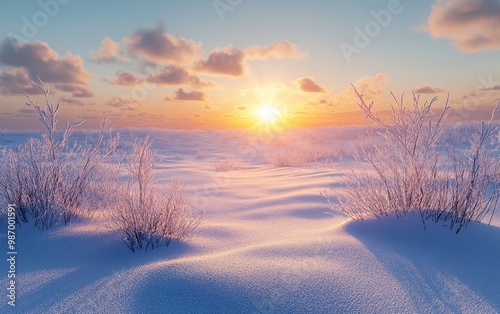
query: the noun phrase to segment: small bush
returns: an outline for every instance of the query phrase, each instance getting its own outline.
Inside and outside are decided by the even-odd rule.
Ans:
[[[281,147],[272,152],[265,155],[267,162],[275,167],[298,167],[306,165],[312,162],[318,161],[322,158],[324,154],[320,147],[315,147],[310,145],[307,147],[301,147],[297,146],[293,147]]]
[[[41,139],[30,138],[28,142],[13,149],[3,149],[0,167],[1,176],[0,183],[0,196],[5,201],[16,205],[18,223],[27,222],[31,217],[35,225],[42,229],[46,229],[61,220],[66,224],[78,216],[91,211],[99,205],[100,196],[94,192],[99,191],[100,178],[100,167],[107,156],[113,153],[116,147],[118,138],[109,135],[106,145],[104,142],[107,117],[104,117],[99,134],[94,143],[70,144],[70,138],[75,127],[81,125],[84,121],[71,124],[67,123],[63,131],[58,133],[57,126],[57,116],[61,104],[53,105],[49,99],[49,90],[45,88],[41,80],[37,83],[30,81],[43,92],[45,100],[44,109],[26,94],[28,101],[26,105],[36,110],[45,129]]]
[[[241,169],[241,165],[233,159],[231,158],[226,158],[221,160],[214,163],[214,167],[215,171],[220,172],[236,171]]]
[[[198,150],[196,153],[196,158],[199,159],[203,159],[207,157],[207,152],[203,150]]]
[[[172,239],[179,240],[186,236],[197,227],[201,220],[201,216],[195,215],[188,196],[184,192],[184,184],[178,179],[171,182],[166,193],[157,192],[152,185],[154,162],[154,154],[150,148],[150,142],[148,138],[143,142],[134,142],[132,155],[129,157],[127,169],[129,181],[125,184],[119,184],[116,190],[117,195],[116,200],[111,206],[111,210],[108,219],[108,227],[113,230],[119,230],[123,236],[123,240],[131,251],[153,249],[164,244],[168,246]]]
[[[276,148],[276,150],[265,155],[266,160],[274,167],[299,167],[333,157],[339,158],[339,152],[332,148],[317,144],[317,145],[310,143],[302,143],[302,145],[292,145]]]
[[[447,100],[439,116],[434,115],[431,110],[436,98],[421,105],[418,95],[413,94],[413,107],[403,107],[403,95],[399,101],[393,95],[396,105],[392,107],[387,122],[383,121],[372,110],[373,102],[367,105],[362,96],[354,89],[360,101],[359,106],[368,118],[382,128],[377,137],[372,134],[363,140],[359,150],[358,160],[368,162],[372,171],[362,170],[353,172],[340,199],[340,209],[354,219],[361,219],[384,216],[391,214],[401,217],[413,211],[419,211],[425,228],[425,220],[442,221],[458,232],[471,221],[481,221],[489,214],[493,215],[500,197],[499,184],[492,179],[500,176],[500,163],[498,159],[498,144],[489,145],[498,131],[492,124],[494,112],[489,123],[481,123],[480,130],[469,136],[469,150],[462,150],[451,140],[441,142],[446,114],[449,108]]]

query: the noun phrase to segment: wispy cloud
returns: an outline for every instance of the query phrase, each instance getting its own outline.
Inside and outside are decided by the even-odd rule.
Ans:
[[[420,85],[422,86],[415,87],[413,90],[414,93],[419,94],[433,94],[442,93],[446,92],[446,91],[438,87],[434,87],[429,85]]]
[[[37,114],[36,110],[29,108],[21,108],[23,109],[19,109],[17,112],[22,114],[25,115],[33,115]]]
[[[187,85],[194,88],[207,88],[215,86],[210,82],[202,81],[198,76],[191,74],[183,68],[175,66],[166,66],[161,68],[146,79],[147,83],[160,85],[175,86],[183,85]]]
[[[353,84],[356,89],[362,94],[367,97],[372,97],[379,96],[384,93],[386,85],[387,85],[390,79],[389,75],[385,73],[379,73],[373,76],[364,76],[356,80]],[[354,97],[354,94],[351,87],[349,85],[348,89]]]
[[[480,88],[480,90],[485,91],[500,91],[500,84],[495,84],[493,85],[492,85]]]
[[[174,94],[173,96],[168,96],[164,99],[171,102],[172,100],[179,101],[193,101],[204,102],[208,100],[207,96],[203,91],[199,91],[195,90],[189,92],[184,90],[183,88],[179,88]]]
[[[140,103],[138,101],[121,97],[114,97],[110,99],[105,103],[105,106],[108,106],[118,108],[126,108],[133,109],[137,107]]]
[[[281,41],[264,47],[255,45],[247,48],[243,51],[247,59],[267,59],[273,57],[277,59],[283,59],[287,58],[298,59],[304,58],[309,53],[306,51],[302,51],[294,44],[288,41]]]
[[[353,84],[359,93],[363,95],[365,100],[369,101],[374,98],[382,95],[385,91],[385,89],[390,80],[390,76],[385,73],[379,73],[373,76],[364,76],[357,79]],[[349,104],[355,104],[358,100],[353,90],[352,86],[349,86],[341,92],[335,95],[331,100],[326,103],[327,106],[349,106]]]
[[[61,97],[60,99],[59,97],[59,102],[65,105],[81,106],[85,106],[86,104],[79,100],[74,99],[70,98]]]

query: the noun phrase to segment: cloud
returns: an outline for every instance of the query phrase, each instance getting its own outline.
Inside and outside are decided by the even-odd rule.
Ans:
[[[235,76],[241,76],[245,73],[244,65],[244,61],[245,57],[243,52],[235,48],[230,45],[223,49],[216,49],[209,53],[208,59],[202,59],[196,62],[195,69],[204,72],[216,75]]]
[[[49,45],[41,41],[37,41],[30,43],[20,43],[15,39],[11,38],[4,41],[0,44],[0,64],[24,70],[31,78],[39,77],[46,83],[59,83],[66,88],[61,90],[73,92],[73,97],[92,97],[93,93],[90,88],[89,83],[91,76],[84,68],[82,58],[69,52],[63,56],[59,56],[56,52],[51,49]]]
[[[199,101],[203,102],[207,100],[207,97],[205,93],[201,91],[198,91],[194,90],[190,92],[186,92],[183,88],[179,88],[175,93],[173,97],[167,96],[164,100],[171,101],[169,100],[184,101]]]
[[[67,92],[71,92],[73,97],[86,98],[94,97],[93,96],[94,94],[90,88],[86,86],[77,85],[65,84],[55,84],[55,87],[60,90],[63,91]]]
[[[382,95],[384,93],[386,85],[387,85],[390,79],[390,76],[384,73],[379,73],[374,76],[364,76],[358,79],[353,83],[354,87],[358,90],[358,92],[364,96],[369,98]],[[347,89],[354,95],[351,85]]]
[[[493,83],[487,85],[479,86],[475,89],[471,91],[463,93],[460,98],[461,103],[457,102],[458,106],[463,106],[472,107],[482,105],[490,106],[492,102],[493,103],[497,103],[498,101],[497,93],[500,92],[500,84]]]
[[[250,109],[249,107],[245,105],[240,105],[242,106],[237,106],[236,109],[242,111],[248,110]]]
[[[500,49],[500,2],[496,0],[437,0],[432,7],[431,13],[424,28],[433,38],[446,38],[450,40],[456,48],[463,52],[472,53],[489,50],[496,50]]]
[[[110,99],[105,103],[105,106],[108,106],[118,108],[122,108],[135,109],[139,103],[138,101],[121,97],[114,97]]]
[[[335,106],[336,105],[331,102],[325,99],[321,99],[323,100],[320,100],[319,104],[329,107]]]
[[[115,77],[111,80],[108,81],[115,85],[134,87],[132,86],[138,86],[144,83],[144,80],[136,75],[137,74],[127,71],[123,72],[118,72]]]
[[[263,47],[255,45],[242,50],[236,48],[230,45],[222,49],[218,48],[211,51],[206,59],[201,59],[195,63],[195,69],[199,71],[214,75],[240,77],[245,74],[245,62],[252,59],[261,60],[265,60],[272,57],[278,59],[292,58],[295,59],[302,58],[307,55],[307,52],[301,51],[297,48],[297,46],[287,41],[281,41],[271,45]]]
[[[194,88],[206,88],[213,87],[214,83],[202,81],[199,77],[191,74],[184,69],[179,67],[173,66],[165,66],[155,73],[149,76],[146,80],[149,84],[165,85],[170,86],[187,85]]]
[[[311,114],[311,113],[304,111],[299,111],[292,113],[295,115],[307,115]]]
[[[333,102],[326,99],[321,99],[318,101],[310,101],[305,105],[311,106],[315,106],[313,107],[320,106],[324,106],[329,107],[338,106],[338,104],[334,104]]]
[[[364,76],[359,78],[352,84],[357,90],[363,96],[365,101],[370,102],[374,98],[382,95],[385,91],[385,89],[390,79],[390,76],[384,73],[379,73],[373,76]],[[336,95],[325,105],[329,106],[333,106],[337,107],[346,106],[350,107],[353,103],[355,104],[358,100],[351,85],[348,87]]]
[[[109,63],[118,62],[123,62],[127,61],[127,58],[120,54],[120,47],[119,43],[115,42],[110,38],[106,36],[101,42],[100,49],[94,54],[89,58],[93,61],[100,63],[101,62],[111,62]]]
[[[84,103],[80,101],[75,99],[67,98],[62,97],[62,98],[59,99],[59,102],[64,104],[67,105],[81,106],[85,106],[85,104]]]
[[[124,41],[128,46],[130,53],[134,56],[139,56],[149,62],[157,64],[183,64],[191,60],[199,57],[201,48],[201,44],[184,38],[180,36],[176,37],[164,31],[163,27],[161,25],[154,29],[140,29],[134,32],[131,36],[124,39]]]
[[[24,108],[20,109],[16,112],[23,114],[29,115],[33,115],[37,114],[37,111],[33,109],[29,108]]]
[[[480,88],[481,91],[500,91],[500,84],[494,84],[496,85],[492,85]]]
[[[446,92],[446,91],[438,87],[433,87],[429,85],[423,85],[413,89],[413,92],[416,94],[434,94]]]
[[[314,93],[324,93],[326,92],[326,88],[320,85],[315,82],[314,78],[308,77],[303,77],[298,79],[297,78],[296,82],[301,90],[305,92]]]
[[[267,59],[271,57],[278,59],[291,58],[295,59],[299,59],[307,56],[308,52],[306,51],[300,51],[296,45],[288,41],[282,41],[263,47],[255,45],[247,48],[243,51],[247,59]]]
[[[20,69],[15,69],[9,72],[5,72],[0,74],[0,91],[6,96],[17,96],[21,95],[23,91],[30,95],[42,94],[41,90],[34,86],[29,82],[29,75],[25,69],[19,68]]]

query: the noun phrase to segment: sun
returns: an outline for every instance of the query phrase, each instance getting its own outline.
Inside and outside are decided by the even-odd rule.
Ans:
[[[257,113],[259,118],[263,123],[268,124],[272,124],[276,122],[280,116],[281,114],[279,110],[274,106],[271,104],[267,104],[259,108]]]

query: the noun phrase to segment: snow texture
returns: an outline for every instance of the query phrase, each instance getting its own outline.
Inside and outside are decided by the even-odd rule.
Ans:
[[[99,216],[79,219],[70,225],[39,232],[27,224],[17,228],[17,307],[8,306],[6,295],[0,305],[0,313],[499,313],[500,306],[500,215],[495,216],[491,225],[474,223],[457,235],[439,224],[431,223],[424,229],[418,215],[411,215],[405,219],[390,217],[368,221],[354,221],[331,209],[320,193],[330,188],[333,195],[340,188],[348,168],[357,166],[349,156],[348,143],[355,140],[358,129],[325,129],[288,131],[278,136],[259,136],[241,131],[132,131],[137,136],[150,135],[157,153],[156,181],[161,185],[176,177],[184,178],[187,190],[205,213],[205,218],[189,239],[147,252],[132,253],[119,239],[119,234],[105,229]],[[337,149],[336,153],[299,167],[275,167],[265,158],[274,151],[303,146],[314,145]],[[10,146],[24,140],[30,133],[3,132],[0,136],[0,146]],[[7,287],[7,261],[0,263],[0,287]],[[215,165],[222,160],[229,160],[239,166],[216,170]],[[121,150],[131,149],[128,132],[122,132]],[[0,247],[6,247],[6,231],[2,229]],[[104,208],[99,215],[107,214]]]

